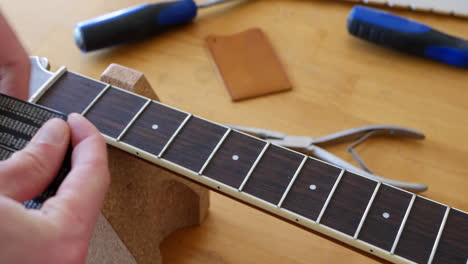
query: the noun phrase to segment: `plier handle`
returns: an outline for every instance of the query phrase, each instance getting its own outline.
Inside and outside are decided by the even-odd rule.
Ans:
[[[342,131],[318,138],[314,138],[306,136],[295,136],[276,131],[252,127],[232,125],[226,125],[230,128],[256,136],[265,140],[273,144],[293,149],[315,157],[324,161],[342,168],[354,173],[392,185],[396,187],[418,192],[427,190],[427,185],[416,183],[404,182],[388,179],[377,175],[368,168],[363,161],[353,149],[371,136],[393,136],[421,140],[426,137],[422,132],[415,130],[398,126],[383,125],[365,126]],[[353,141],[355,142],[348,147],[348,150],[358,163],[360,164],[361,168],[357,167],[324,149],[323,147]]]

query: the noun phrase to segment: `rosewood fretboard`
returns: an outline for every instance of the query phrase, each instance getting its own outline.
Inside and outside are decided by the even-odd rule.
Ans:
[[[34,99],[37,103],[68,114],[74,112],[83,114],[100,130],[110,144],[183,175],[202,184],[311,229],[393,262],[402,263],[414,262],[421,263],[468,263],[468,214],[422,197],[352,173],[318,160],[264,141],[148,99],[74,73],[62,71],[55,76],[57,80],[46,84]]]

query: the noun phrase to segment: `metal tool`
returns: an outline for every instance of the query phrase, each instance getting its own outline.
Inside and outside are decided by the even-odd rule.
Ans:
[[[85,52],[129,42],[148,38],[184,24],[191,22],[197,15],[198,8],[204,8],[234,0],[210,0],[198,4],[191,0],[177,0],[179,1],[148,3],[124,9],[79,23],[75,26],[74,33],[75,42],[80,49]]]
[[[393,180],[381,177],[372,172],[354,150],[355,147],[363,142],[371,136],[389,136],[402,137],[421,140],[425,138],[424,133],[412,129],[396,126],[379,125],[377,126],[367,126],[346,130],[322,137],[318,138],[313,138],[305,136],[292,136],[281,132],[251,127],[231,125],[226,125],[232,128],[261,138],[274,144],[293,149],[318,158],[322,160],[343,168],[351,172],[398,187],[418,192],[426,191],[428,187],[424,184],[403,182]],[[356,141],[348,147],[348,150],[359,164],[361,168],[357,167],[333,154],[322,148],[324,146],[328,146],[352,141]]]
[[[22,150],[29,142],[37,132],[49,119],[56,118],[67,120],[67,115],[44,107],[26,102],[0,93],[0,121],[0,147],[0,161],[5,160],[18,151]],[[50,197],[54,196],[60,185],[71,169],[71,158],[72,150],[70,145],[63,162],[56,176],[43,192],[34,198],[23,203],[24,206],[29,209],[40,209],[45,201]]]
[[[383,46],[404,52],[410,54],[428,58],[458,67],[468,67],[468,40],[466,40],[443,33],[423,24],[379,10],[356,5],[352,10],[348,18],[348,31],[355,36]]]

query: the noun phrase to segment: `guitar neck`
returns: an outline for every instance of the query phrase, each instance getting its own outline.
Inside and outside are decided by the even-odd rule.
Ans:
[[[83,114],[100,130],[109,144],[181,175],[224,194],[266,211],[279,217],[394,263],[457,263],[466,264],[468,260],[468,214],[461,211],[417,195],[353,173],[305,155],[273,144],[149,99],[66,70],[62,68],[31,98],[36,103],[67,114],[74,112]]]

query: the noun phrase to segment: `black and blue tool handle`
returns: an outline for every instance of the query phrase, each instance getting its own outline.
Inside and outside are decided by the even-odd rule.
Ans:
[[[414,55],[421,56],[459,67],[468,67],[468,41],[457,37],[451,36],[420,23],[385,12],[378,10],[361,6],[356,6],[352,10],[348,18],[348,31],[353,35],[377,44]]]
[[[163,2],[144,4],[121,10],[92,19],[78,23],[75,27],[74,34],[76,45],[84,52],[86,52],[133,41],[145,39],[164,32],[170,29],[192,21],[197,16],[197,8],[196,3],[192,0],[178,0],[180,1]]]

